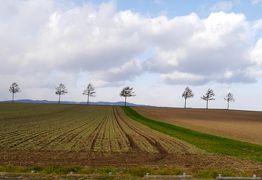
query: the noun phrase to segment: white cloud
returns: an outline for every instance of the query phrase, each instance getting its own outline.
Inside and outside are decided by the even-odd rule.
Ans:
[[[132,60],[131,60],[121,66],[110,68],[106,71],[104,71],[98,72],[94,78],[97,79],[102,79],[107,82],[115,82],[113,81],[123,82],[127,80],[131,80],[135,77],[143,73],[143,68],[139,62],[140,61]]]
[[[206,78],[205,77],[201,75],[197,75],[188,73],[175,72],[168,74],[164,74],[161,76],[164,81],[165,82],[169,84],[194,84],[192,85],[199,84],[205,84],[206,80]]]
[[[258,40],[255,46],[252,50],[250,54],[252,62],[256,63],[258,65],[262,66],[262,38]]]
[[[15,11],[13,15],[8,11],[2,13],[1,17],[6,17],[12,19],[8,21],[4,18],[0,20],[0,35],[1,39],[0,46],[2,50],[0,57],[2,59],[1,74],[20,75],[25,75],[37,73],[47,77],[54,71],[56,74],[73,73],[75,77],[80,71],[89,72],[100,78],[98,81],[104,80],[108,80],[108,84],[116,82],[119,80],[124,81],[130,79],[135,74],[129,73],[133,71],[129,69],[126,73],[123,71],[122,78],[117,77],[115,69],[124,67],[128,64],[132,64],[134,58],[145,50],[145,44],[134,29],[136,21],[136,15],[130,12],[116,12],[114,2],[106,3],[96,6],[86,4],[80,7],[67,8],[61,9],[56,7],[60,5],[53,2],[55,1],[48,1],[38,0],[36,1],[12,1],[12,3],[6,1],[2,3],[1,8],[7,6]],[[136,73],[139,65],[138,61],[135,66],[129,66],[129,68],[133,68]],[[108,76],[100,76],[101,72]]]
[[[252,50],[253,31],[258,28],[247,21],[243,14],[219,12],[212,13],[206,18],[201,19],[196,13],[170,18],[163,15],[154,17],[146,17],[129,10],[123,11],[118,11],[114,2],[104,3],[99,5],[85,4],[81,6],[59,4],[59,1],[45,0],[32,0],[24,1],[14,0],[12,1],[2,1],[0,8],[0,59],[1,63],[0,70],[1,84],[7,87],[12,81],[22,82],[23,87],[34,88],[42,88],[46,87],[53,88],[57,83],[64,81],[71,88],[77,86],[86,79],[94,82],[99,87],[119,85],[133,80],[147,71],[157,74],[166,83],[173,84],[202,84],[210,82],[228,83],[237,82],[251,82],[255,80],[251,71],[261,64],[261,44],[259,40]],[[148,57],[141,58],[148,49],[154,50]]]
[[[159,27],[162,27],[162,33],[165,39],[166,44],[162,46],[162,38],[158,41],[154,42],[157,48],[156,55],[152,58],[145,62],[145,66],[152,72],[160,72],[165,77],[169,77],[168,83],[172,83],[170,76],[173,72],[183,74],[190,74],[190,76],[184,79],[185,83],[196,84],[198,81],[201,85],[204,81],[192,77],[205,77],[206,83],[211,81],[218,82],[224,82],[228,83],[235,82],[253,82],[254,78],[250,77],[247,72],[252,63],[249,58],[249,50],[252,37],[251,27],[242,14],[218,12],[219,13],[211,13],[210,16],[205,19],[200,19],[194,15],[189,15],[189,17],[183,17],[183,22],[176,18],[169,20],[163,20],[158,22]],[[168,33],[167,26],[172,29],[172,33]],[[182,31],[188,26],[189,30]],[[174,38],[178,34],[179,34],[179,38]],[[177,78],[173,83],[177,84]],[[228,72],[230,72],[230,77],[228,76]]]

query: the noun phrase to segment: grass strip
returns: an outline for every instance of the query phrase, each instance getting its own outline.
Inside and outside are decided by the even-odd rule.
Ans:
[[[122,107],[125,113],[128,117],[149,127],[153,129],[168,135],[172,136],[189,143],[193,145],[210,153],[213,153],[238,157],[242,159],[253,160],[253,161],[262,162],[262,146],[254,144],[217,136],[196,131],[178,126],[155,120],[145,117],[138,113],[130,107]]]

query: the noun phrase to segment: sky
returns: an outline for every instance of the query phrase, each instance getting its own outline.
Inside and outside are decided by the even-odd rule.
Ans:
[[[194,97],[188,100],[188,107],[205,108],[205,102],[199,98],[210,88],[216,93],[216,100],[209,103],[211,108],[226,108],[225,96],[229,91],[234,94],[235,102],[231,104],[232,109],[262,110],[262,4],[262,0],[165,0],[57,0],[0,0],[0,100],[8,100],[12,97],[8,90],[11,82],[17,82],[22,91],[16,95],[16,99],[58,100],[55,94],[55,88],[60,83],[64,83],[69,93],[63,96],[61,100],[72,101],[86,101],[82,93],[88,83],[92,83],[96,90],[96,97],[91,98],[91,101],[123,101],[119,94],[123,87],[130,86],[134,88],[136,97],[127,98],[129,102],[156,106],[183,107],[182,91],[188,86],[193,90]]]

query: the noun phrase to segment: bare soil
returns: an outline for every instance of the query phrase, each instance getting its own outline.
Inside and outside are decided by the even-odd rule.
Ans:
[[[215,110],[193,109],[164,108],[146,107],[135,107],[135,110],[147,117],[154,119],[163,121],[195,130],[208,133],[240,140],[244,141],[258,144],[262,144],[262,112],[243,111],[229,110]]]
[[[61,150],[66,151],[82,151],[110,153],[113,152],[150,152],[155,153],[160,152],[163,154],[179,152],[186,153],[194,151],[191,146],[165,134],[160,133],[130,119],[126,116],[120,107],[102,106],[65,105],[58,106],[54,105],[40,105],[32,107],[26,104],[15,104],[6,110],[4,104],[0,104],[0,118],[0,149],[5,150],[52,150],[57,151]],[[8,111],[13,108],[13,112]],[[22,113],[16,113],[20,111]]]
[[[235,169],[239,171],[249,171],[262,176],[262,164],[230,157],[210,154],[201,151],[182,141],[154,130],[128,118],[119,107],[99,106],[65,105],[41,105],[11,104],[9,105],[1,104],[0,113],[0,165],[6,165],[10,164],[24,166],[49,166],[53,165],[70,166],[115,166],[119,167],[132,166],[142,166],[146,165],[155,166],[176,166],[192,171],[201,169],[216,168],[220,169],[225,168]],[[228,112],[218,111],[211,112],[196,110],[179,110],[160,108],[135,108],[141,113],[155,119],[162,119],[172,123],[176,121],[188,122],[185,119],[198,122],[202,120],[206,123],[203,127],[210,131],[209,124],[215,122],[224,120],[220,117],[226,117],[231,124],[230,129],[225,128],[225,132],[222,131],[225,136],[237,129],[233,123],[238,124],[245,123],[247,128],[242,131],[239,131],[242,138],[247,138],[243,134],[244,131],[248,132],[249,124],[256,123],[251,133],[258,133],[255,138],[262,138],[261,131],[258,131],[261,121],[262,113],[255,114],[247,112],[247,115],[241,114],[229,111]]]

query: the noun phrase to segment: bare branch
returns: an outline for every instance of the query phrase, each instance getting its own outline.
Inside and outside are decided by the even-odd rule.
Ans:
[[[194,95],[192,91],[189,87],[186,87],[182,95],[183,98],[187,99],[188,98],[192,98]]]
[[[227,109],[229,109],[229,106],[230,102],[234,102],[235,100],[232,93],[228,92],[230,93],[226,94],[226,98],[225,96],[224,100],[227,101]]]
[[[123,88],[121,92],[120,91],[120,96],[127,97],[135,96],[134,92],[135,93],[133,90],[134,89],[128,86],[124,88]]]
[[[121,92],[120,91],[120,96],[124,97],[125,99],[125,107],[126,105],[126,98],[129,97],[135,96],[134,92],[135,93],[133,90],[134,89],[128,86],[127,87],[123,88]]]
[[[84,90],[82,94],[85,95],[87,95],[87,102],[85,103],[89,104],[89,97],[95,97],[95,93],[96,93],[94,88],[92,84],[90,83],[89,83],[85,90]]]
[[[12,102],[14,102],[14,98],[15,94],[21,92],[21,89],[20,89],[18,84],[15,82],[13,83],[12,83],[9,89],[9,92],[12,93]]]
[[[56,87],[56,89],[55,94],[59,95],[63,95],[67,93],[68,93],[68,92],[64,84],[60,83],[58,87]]]
[[[10,93],[16,93],[21,92],[21,91],[18,84],[15,82],[13,83],[12,83],[9,89]]]
[[[56,89],[55,94],[59,96],[58,104],[59,103],[60,105],[60,96],[65,94],[68,93],[68,92],[64,84],[60,83],[58,87],[54,88]]]
[[[182,96],[185,100],[184,104],[184,108],[186,108],[187,99],[190,98],[192,98],[194,95],[192,91],[189,87],[186,87],[182,95]]]
[[[200,98],[206,101],[206,109],[208,109],[208,102],[212,100],[215,100],[214,95],[215,97],[215,94],[212,89],[208,89],[207,92]]]
[[[90,83],[89,83],[85,90],[84,90],[82,94],[85,95],[92,97],[94,97],[96,92],[95,91],[95,90],[92,84]]]
[[[215,100],[214,95],[215,97],[215,95],[212,89],[207,89],[209,90],[205,93],[206,94],[202,96],[201,99],[205,100],[206,101]]]
[[[226,94],[226,97],[224,99],[225,101],[230,102],[234,102],[235,100],[232,93],[228,92],[230,93]]]

